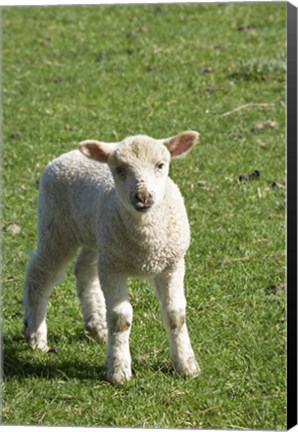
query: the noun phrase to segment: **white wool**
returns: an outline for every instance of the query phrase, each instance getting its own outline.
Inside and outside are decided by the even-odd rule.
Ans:
[[[108,338],[107,359],[107,377],[113,384],[119,384],[131,377],[131,362],[129,350],[129,335],[132,322],[132,308],[128,301],[127,277],[147,277],[154,281],[170,343],[172,361],[177,372],[187,375],[196,375],[199,371],[189,339],[185,320],[184,271],[184,258],[190,242],[190,229],[183,199],[178,187],[168,176],[170,156],[176,157],[188,151],[198,139],[198,134],[191,130],[165,140],[158,140],[141,135],[126,138],[121,143],[109,144],[93,141],[84,141],[79,149],[66,153],[51,162],[45,169],[41,178],[38,211],[38,239],[36,251],[29,263],[26,276],[24,301],[25,311],[25,336],[32,347],[47,351],[46,307],[52,288],[64,275],[69,261],[80,251],[75,268],[78,295],[81,301],[85,327],[98,343]]]

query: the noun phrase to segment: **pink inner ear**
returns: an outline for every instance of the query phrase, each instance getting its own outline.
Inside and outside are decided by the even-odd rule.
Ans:
[[[187,132],[179,134],[175,137],[172,138],[169,142],[165,144],[170,152],[172,157],[174,157],[185,154],[186,153],[194,146],[198,139],[198,133],[194,132]]]
[[[80,145],[80,149],[83,154],[88,157],[100,162],[106,163],[111,152],[110,148],[107,144],[96,141],[90,140],[85,140],[87,141],[83,141]]]

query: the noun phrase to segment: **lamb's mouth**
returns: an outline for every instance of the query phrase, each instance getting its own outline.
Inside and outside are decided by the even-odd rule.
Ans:
[[[135,205],[134,203],[134,208],[139,212],[144,213],[148,212],[152,207],[152,205],[145,205],[140,203],[136,203]]]

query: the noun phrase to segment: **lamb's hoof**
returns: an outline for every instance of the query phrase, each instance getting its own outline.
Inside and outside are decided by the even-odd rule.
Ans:
[[[120,366],[115,367],[107,372],[107,379],[111,384],[116,385],[121,385],[130,380],[131,378],[131,370],[130,368],[127,364],[126,367]]]
[[[198,376],[201,372],[201,370],[197,362],[194,359],[193,363],[189,364],[184,373],[184,375],[187,377],[193,377],[193,378]]]
[[[195,359],[191,357],[186,361],[182,364],[183,363],[176,364],[174,362],[174,367],[177,372],[181,375],[185,377],[191,377],[193,378],[199,375],[201,371],[199,366]]]
[[[47,344],[47,339],[42,335],[37,332],[38,333],[29,333],[28,328],[25,321],[25,324],[23,332],[25,339],[29,347],[34,350],[39,350],[43,352],[48,352],[49,348]]]
[[[47,344],[47,341],[42,339],[37,338],[34,334],[34,336],[30,335],[32,336],[25,336],[26,340],[26,341],[31,349],[36,350],[38,350],[46,353],[50,351],[50,349]]]
[[[57,347],[52,347],[54,348],[50,348],[48,351],[48,353],[52,353],[56,355],[60,354],[59,353],[59,351]]]

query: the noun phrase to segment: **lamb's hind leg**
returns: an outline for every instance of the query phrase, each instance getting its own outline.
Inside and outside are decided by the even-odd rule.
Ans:
[[[55,248],[55,254],[52,248],[47,243],[43,243],[36,251],[30,260],[27,269],[25,282],[23,303],[25,308],[24,327],[24,331],[26,339],[30,346],[45,352],[49,350],[47,342],[46,310],[50,295],[54,286],[62,279],[66,272],[68,263],[76,252],[73,250],[67,253],[59,248]]]
[[[94,339],[98,342],[106,341],[107,336],[106,313],[105,299],[99,283],[97,264],[98,256],[96,252],[82,247],[77,259],[74,271],[77,281],[77,292],[81,303],[85,328]]]

